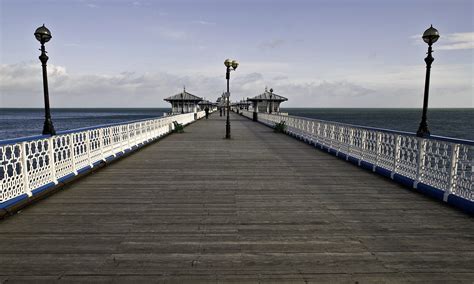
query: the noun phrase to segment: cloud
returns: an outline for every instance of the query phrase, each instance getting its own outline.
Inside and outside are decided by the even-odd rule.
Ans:
[[[192,92],[204,96],[211,97],[217,94],[225,84],[221,77],[187,76],[181,76],[162,72],[138,74],[133,72],[124,72],[117,74],[74,74],[67,71],[65,67],[49,64],[48,69],[48,77],[51,100],[54,107],[122,107],[126,106],[137,107],[167,106],[163,99],[168,96],[178,93],[184,84]],[[41,65],[32,62],[18,64],[0,65],[0,103],[6,107],[40,107],[42,100],[42,84]]]
[[[274,39],[272,40],[264,41],[259,44],[258,47],[261,49],[265,50],[270,49],[274,49],[280,47],[286,43],[286,41],[282,39]]]
[[[442,34],[436,44],[437,44],[436,50],[457,50],[470,49],[474,49],[474,32],[465,32],[463,33],[452,33],[444,35]],[[411,37],[416,45],[422,44],[422,40],[421,42],[422,35],[413,35]]]
[[[276,76],[272,78],[274,81],[286,80],[290,77],[283,75],[279,75],[277,76]]]
[[[359,97],[370,94],[375,92],[375,91],[347,81],[340,81],[332,82],[324,81],[318,85],[314,86],[313,91],[316,91],[320,94],[318,95],[327,96]]]
[[[439,39],[441,40],[442,39],[443,44],[437,47],[438,50],[451,50],[470,49],[474,49],[474,32],[467,32],[465,33],[455,33],[449,34]]]
[[[423,92],[424,66],[402,67],[384,72],[361,72],[353,76],[348,76],[344,79],[321,80],[307,79],[291,80],[284,72],[275,77],[274,75],[264,76],[265,72],[246,73],[242,70],[231,74],[231,99],[236,100],[261,94],[265,87],[273,88],[277,94],[287,97],[289,101],[284,103],[283,107],[421,107]],[[183,85],[194,94],[214,101],[225,90],[226,84],[222,74],[199,74],[183,75],[164,72],[150,72],[144,73],[126,72],[111,74],[73,74],[65,67],[50,64],[48,68],[48,75],[51,103],[53,107],[163,107],[169,105],[162,99],[181,91]],[[0,104],[4,107],[42,107],[42,87],[41,66],[35,62],[17,64],[0,65]],[[470,75],[466,73],[466,66],[462,65],[444,66],[440,65],[432,75],[433,80],[431,86],[430,107],[473,107],[472,81],[468,80]]]
[[[91,8],[98,8],[99,6],[95,4],[89,3],[85,5],[88,7]]]
[[[375,90],[369,89],[353,83],[345,81],[299,82],[278,82],[268,85],[276,91],[274,92],[289,98],[287,106],[311,107],[318,106],[341,107],[348,106],[344,101],[352,103],[353,105],[359,101],[366,101],[365,96],[375,93]]]
[[[211,22],[202,20],[198,20],[196,21],[191,22],[193,23],[203,25],[216,25],[216,23],[215,22]]]

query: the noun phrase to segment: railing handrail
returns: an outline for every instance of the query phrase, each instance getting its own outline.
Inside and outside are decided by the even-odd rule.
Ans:
[[[389,133],[400,134],[410,136],[416,136],[416,133],[412,132],[396,130],[366,126],[355,124],[346,123],[334,121],[319,119],[300,116],[291,115],[287,115],[271,114],[274,115],[278,115],[284,117],[290,117],[297,118],[314,121],[329,123],[334,124],[351,127],[359,128],[368,130],[379,131]],[[423,137],[426,139],[436,140],[449,142],[453,143],[470,145],[474,145],[474,140],[463,139],[443,136],[437,135],[431,135],[428,137]],[[253,112],[243,110],[250,113]],[[268,114],[266,113],[258,113],[261,114]]]
[[[416,136],[416,133],[412,132],[382,128],[380,128],[355,124],[345,123],[333,121],[303,117],[298,116],[288,115],[290,117],[304,118],[305,119],[319,121],[329,123],[359,128],[370,130],[379,131],[390,133],[406,135],[411,136]],[[472,140],[456,138],[436,135],[431,135],[428,137],[423,137],[426,139],[445,141],[454,143],[463,144],[474,145],[474,141]]]
[[[146,121],[172,117],[181,114],[175,114],[171,115],[157,117],[153,117],[134,120],[102,124],[91,126],[79,128],[65,130],[57,131],[55,135],[62,135],[89,130],[93,130],[95,129],[115,126],[136,123]],[[5,139],[0,141],[0,145],[4,145],[22,142],[32,141],[34,140],[43,139],[51,137],[51,135],[34,135],[32,136],[26,136],[22,137]],[[192,113],[194,112],[189,112]]]

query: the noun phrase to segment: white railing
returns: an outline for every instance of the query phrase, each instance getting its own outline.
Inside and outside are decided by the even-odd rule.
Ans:
[[[174,129],[174,121],[184,125],[194,122],[194,113],[187,113],[154,119],[142,120],[119,124],[113,124],[60,132],[53,136],[38,136],[0,141],[0,208],[6,207],[11,200],[24,195],[30,196],[44,188],[56,184],[85,170],[96,166],[101,162],[143,145],[170,132]],[[202,112],[197,112],[197,118],[203,117]]]
[[[417,188],[426,184],[443,192],[443,200],[447,201],[450,195],[460,197],[471,202],[474,201],[473,179],[474,141],[447,138],[434,136],[428,139],[418,137],[412,133],[408,133],[339,123],[292,116],[258,113],[258,121],[272,127],[277,123],[284,121],[287,126],[287,132],[321,148],[343,157],[347,160],[351,159],[359,164],[363,163],[374,171],[384,172],[392,178],[404,179],[405,183]],[[252,119],[252,112],[242,110],[242,115]]]
[[[198,112],[197,113],[197,119],[201,119],[201,118],[205,117],[205,111],[200,111]]]
[[[250,119],[252,119],[253,115],[253,112],[246,110],[241,110],[241,114],[246,117]]]

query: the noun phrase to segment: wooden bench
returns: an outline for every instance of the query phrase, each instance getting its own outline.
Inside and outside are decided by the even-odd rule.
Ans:
[[[184,131],[184,126],[176,121],[173,121],[174,128],[174,132],[177,133],[183,133]]]

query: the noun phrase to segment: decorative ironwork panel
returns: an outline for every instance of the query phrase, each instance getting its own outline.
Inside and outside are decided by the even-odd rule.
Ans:
[[[88,132],[79,132],[77,133],[73,133],[71,134],[73,143],[73,148],[74,160],[76,171],[85,167],[89,164],[88,157],[88,143],[87,138]]]
[[[420,153],[419,148],[420,143],[418,137],[408,136],[400,136],[398,161],[396,165],[395,172],[404,176],[408,177],[412,179],[416,179],[418,166],[419,154]]]
[[[52,140],[53,141],[54,155],[54,159],[56,172],[56,176],[58,179],[63,177],[73,172],[73,163],[71,147],[71,135],[62,135],[54,136]]]
[[[101,146],[101,134],[100,136],[101,129],[93,129],[88,132],[89,137],[89,153],[90,159],[92,164],[102,159]]]
[[[103,134],[102,137],[102,148],[103,156],[106,158],[113,155],[115,153],[113,153],[112,134],[112,127],[106,127],[102,129]]]
[[[454,144],[444,142],[442,141],[430,140],[426,142],[423,160],[422,165],[421,163],[422,169],[420,179],[420,181],[424,183],[435,187],[442,190],[449,190],[451,165],[453,148]]]
[[[368,162],[373,164],[377,164],[377,160],[379,155],[379,150],[378,139],[380,132],[370,130],[366,130],[364,131],[365,135],[365,142],[363,150],[363,154],[364,160]]]
[[[26,167],[29,185],[28,185],[30,189],[35,189],[45,185],[49,183],[53,182],[52,173],[51,168],[52,160],[50,156],[50,150],[49,147],[53,146],[50,145],[48,139],[41,139],[30,141],[25,143],[25,149]]]
[[[1,179],[0,188],[0,202],[4,202],[11,199],[19,196],[26,193],[25,188],[26,188],[25,183],[24,167],[23,167],[21,158],[23,153],[22,145],[19,143],[17,144],[0,146],[0,181]]]
[[[363,158],[364,150],[364,137],[366,137],[366,133],[367,131],[363,129],[355,128],[351,127],[349,131],[351,131],[351,140],[348,142],[351,144],[349,154],[350,152],[350,155],[356,158],[361,159]]]
[[[350,153],[350,151],[352,144],[352,130],[350,127],[346,127],[339,124],[338,129],[339,139],[337,139],[339,143],[338,148],[337,150],[341,152],[346,154]]]
[[[389,170],[393,170],[395,165],[397,152],[396,151],[396,135],[391,133],[380,133],[380,137],[379,154],[376,165]]]
[[[122,135],[120,126],[113,126],[111,129],[111,136],[113,153],[116,154],[121,151],[121,135]]]
[[[453,178],[453,186],[452,193],[459,196],[469,200],[474,201],[474,190],[473,186],[474,180],[473,166],[474,154],[474,147],[467,145],[458,145],[456,154],[457,158],[454,163],[453,168],[454,173]]]

